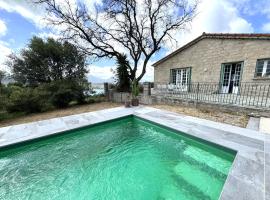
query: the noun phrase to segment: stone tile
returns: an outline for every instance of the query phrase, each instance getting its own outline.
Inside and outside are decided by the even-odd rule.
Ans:
[[[270,165],[265,165],[265,189],[266,193],[270,194]]]
[[[222,200],[263,200],[264,198],[264,191],[259,189],[255,187],[254,186],[242,181],[242,180],[236,178],[231,175],[229,175],[223,188],[223,190],[219,199]]]
[[[246,128],[258,131],[259,129],[260,122],[260,118],[256,117],[250,117]]]
[[[51,119],[37,122],[38,131],[37,135],[39,133],[43,135],[47,133],[47,134],[51,134],[52,133],[64,131],[68,129],[67,125],[64,122],[62,118],[53,118],[55,119]]]
[[[265,192],[265,200],[270,200],[270,192]]]
[[[264,188],[264,165],[256,162],[252,160],[246,158],[239,155],[237,155],[234,161],[234,163],[230,174],[235,177],[255,187],[257,187],[261,189],[262,191]]]
[[[83,126],[89,125],[89,121],[82,116],[80,116],[82,115],[78,116],[72,115],[74,116],[63,117],[62,119],[65,124],[66,124],[67,128],[75,128]]]
[[[265,152],[265,164],[270,166],[270,153]]]
[[[270,134],[270,118],[267,118],[261,117],[260,122],[259,128],[260,132],[267,133],[265,134]]]

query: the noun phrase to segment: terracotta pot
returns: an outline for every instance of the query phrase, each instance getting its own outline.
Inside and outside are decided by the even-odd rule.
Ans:
[[[130,103],[131,105],[130,101],[125,101],[125,107],[128,108],[131,106]]]
[[[139,104],[139,99],[135,98],[131,100],[132,107],[133,106],[138,106]]]

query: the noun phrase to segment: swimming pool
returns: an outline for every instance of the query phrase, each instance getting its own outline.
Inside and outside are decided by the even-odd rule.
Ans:
[[[218,199],[223,186],[235,156],[235,152],[190,137],[186,135],[132,116],[67,132],[63,134],[10,148],[0,152],[0,199],[7,199],[134,199]]]

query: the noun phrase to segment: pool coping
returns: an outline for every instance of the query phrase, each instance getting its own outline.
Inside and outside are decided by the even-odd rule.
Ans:
[[[237,152],[236,156],[220,196],[220,199],[225,200],[243,199],[262,200],[270,200],[270,183],[265,180],[270,180],[270,135],[265,134],[252,130],[233,126],[225,124],[188,116],[154,108],[145,106],[129,108],[120,107],[92,112],[73,115],[34,122],[4,127],[0,129],[0,150],[5,147],[16,144],[65,132],[66,131],[99,123],[131,115],[135,116],[190,135],[233,150]]]

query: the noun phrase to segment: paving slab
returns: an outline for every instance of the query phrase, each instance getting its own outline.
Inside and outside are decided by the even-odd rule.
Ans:
[[[270,118],[261,117],[260,120],[259,130],[260,132],[270,134]]]
[[[256,117],[250,117],[246,128],[251,129],[257,131],[259,131],[260,122],[260,118]]]

